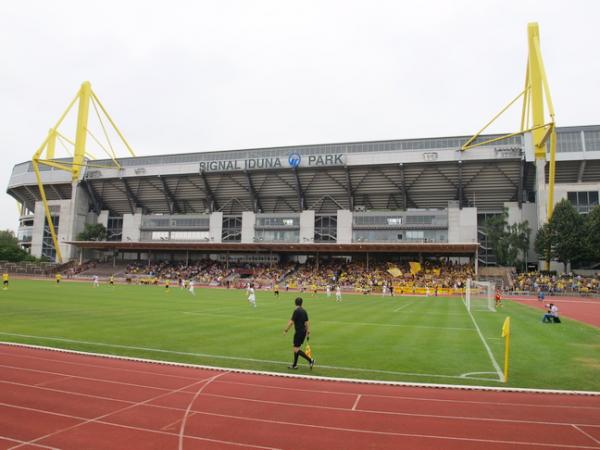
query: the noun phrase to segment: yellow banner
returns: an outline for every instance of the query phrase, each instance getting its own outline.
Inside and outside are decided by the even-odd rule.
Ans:
[[[410,267],[410,271],[413,275],[421,271],[421,264],[418,262],[409,262]]]
[[[387,270],[393,277],[398,278],[396,277],[401,277],[403,274],[401,270],[396,267],[392,267]]]

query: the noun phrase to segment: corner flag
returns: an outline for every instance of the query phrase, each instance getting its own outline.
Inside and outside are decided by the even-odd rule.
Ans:
[[[506,337],[510,335],[510,317],[506,317],[502,327],[502,332],[501,337]]]
[[[505,338],[504,371],[504,383],[508,382],[509,361],[510,347],[510,317],[506,317],[502,327],[502,332],[501,337]]]

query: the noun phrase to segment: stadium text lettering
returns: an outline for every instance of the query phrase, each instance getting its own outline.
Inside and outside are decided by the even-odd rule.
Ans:
[[[200,171],[235,171],[259,169],[275,169],[289,166],[288,158],[273,157],[271,158],[252,158],[240,160],[200,161],[199,166]],[[332,155],[310,155],[306,158],[302,159],[298,165],[312,167],[317,166],[340,165],[344,165],[343,154],[334,154]]]

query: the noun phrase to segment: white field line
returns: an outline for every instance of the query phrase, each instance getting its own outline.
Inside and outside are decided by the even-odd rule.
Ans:
[[[264,371],[257,370],[214,366],[135,357],[110,354],[97,353],[31,344],[12,342],[0,341],[0,345],[48,351],[93,357],[162,365],[204,370],[226,371],[241,374],[272,376],[282,378],[313,380],[327,382],[337,382],[372,385],[432,388],[437,389],[441,388],[467,390],[503,392],[511,392],[541,394],[595,396],[600,396],[600,391],[563,390],[553,389],[506,387],[499,387],[480,385],[460,385],[433,383],[393,381],[335,377]]]
[[[140,350],[150,352],[187,356],[211,358],[239,361],[265,363],[288,366],[290,361],[283,361],[267,360],[251,358],[200,353],[175,351],[134,346],[87,341],[74,340],[70,339],[17,334],[0,332],[0,335],[5,335],[38,339],[95,346],[109,348],[117,348],[131,350]],[[464,379],[464,377],[453,375],[418,373],[372,369],[337,366],[319,364],[319,369],[327,369],[343,371],[351,371],[367,373],[372,373],[421,377],[427,377],[453,379]],[[497,381],[485,378],[477,378],[473,377],[468,379],[483,381]],[[232,370],[223,368],[223,370]],[[127,356],[126,359],[131,359]]]
[[[331,324],[356,325],[386,327],[415,328],[424,328],[440,330],[440,329],[449,330],[460,330],[473,332],[472,328],[460,327],[450,327],[430,326],[395,324],[378,323],[368,322],[352,322],[338,321],[322,320],[318,323]],[[221,314],[217,314],[201,312],[183,312],[183,314],[227,317],[239,319],[239,316]],[[280,318],[259,317],[257,318],[253,318],[253,320],[260,320],[281,322]]]
[[[397,312],[414,304],[415,303],[411,303],[413,302],[402,305],[399,307],[393,310],[393,312]]]
[[[474,317],[467,307],[465,302],[465,307],[467,310],[467,312],[471,319],[479,336],[479,337],[485,348],[497,374],[500,382],[504,382],[504,375],[490,348],[483,335]]]

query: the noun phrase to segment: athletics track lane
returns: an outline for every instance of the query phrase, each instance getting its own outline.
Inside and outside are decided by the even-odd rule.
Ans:
[[[178,449],[181,441],[183,449],[229,449],[252,448],[304,449],[460,449],[600,449],[600,396],[589,396],[393,386],[261,375],[124,360],[0,344],[0,448],[38,449],[43,448],[79,449]]]
[[[513,300],[531,307],[546,310],[546,305],[553,302],[559,309],[559,315],[580,321],[600,328],[600,299],[589,297],[574,297],[548,296],[542,301],[537,300],[537,298],[529,296],[506,296],[507,300]],[[541,312],[540,321],[543,314]]]

